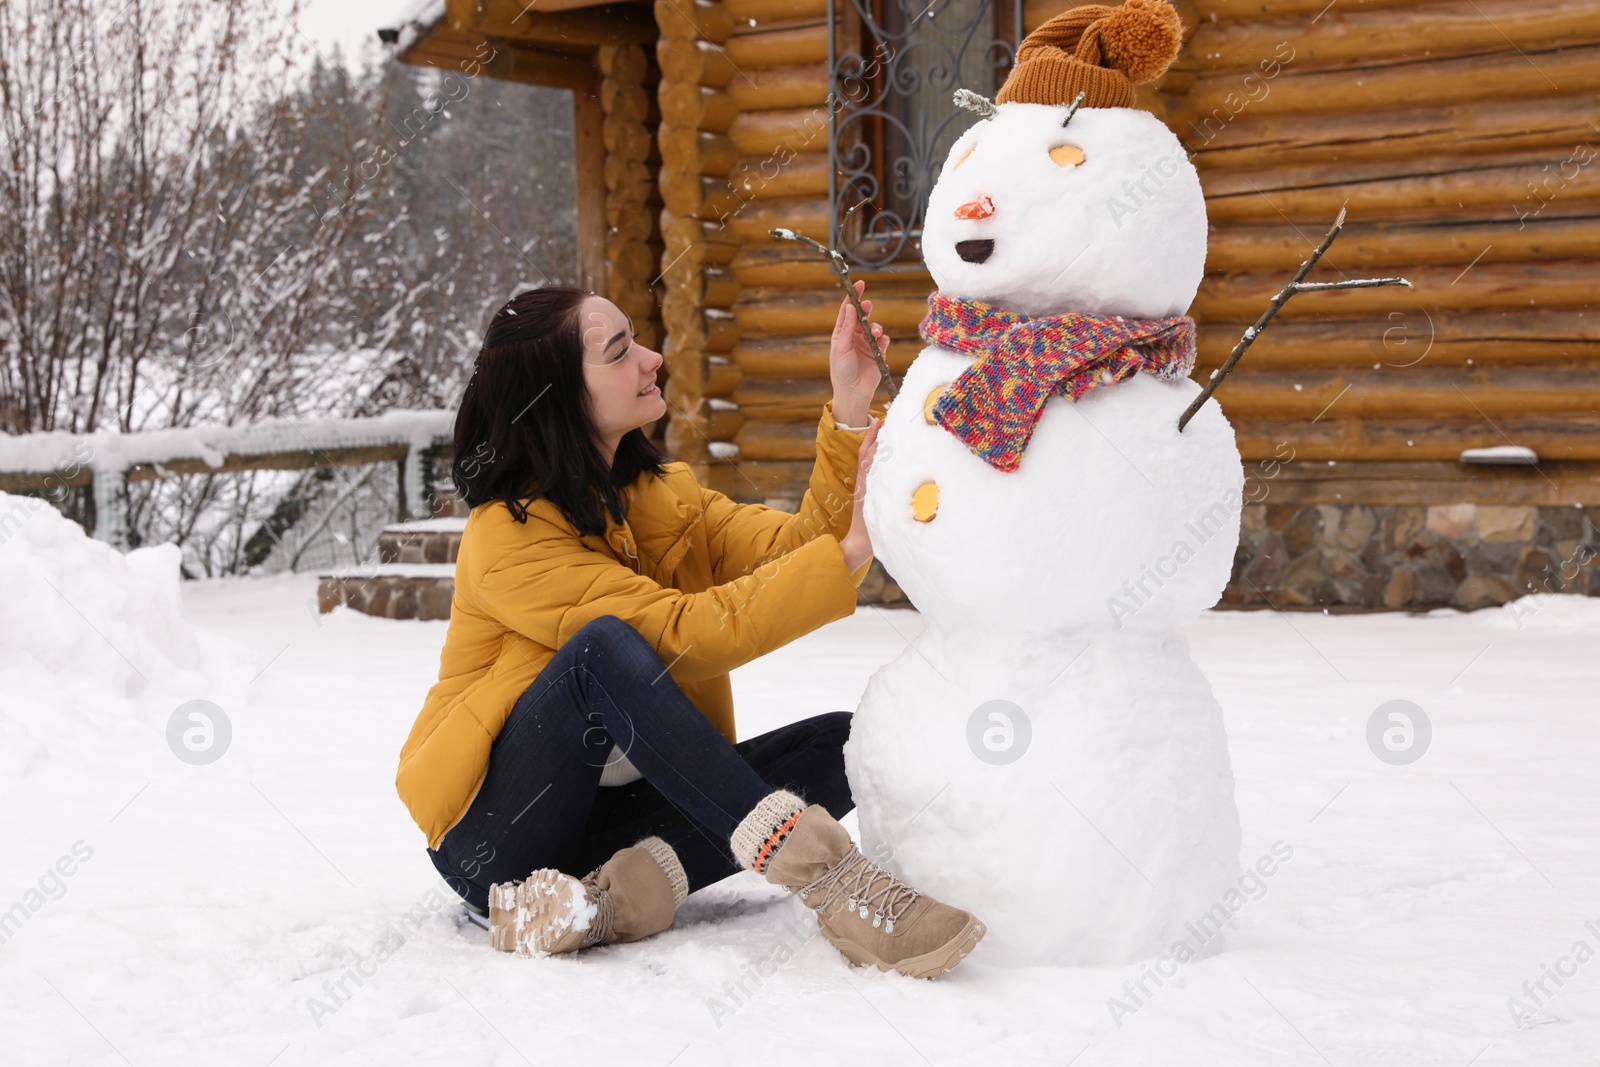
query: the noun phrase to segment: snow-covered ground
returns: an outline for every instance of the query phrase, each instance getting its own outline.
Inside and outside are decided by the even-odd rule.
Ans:
[[[981,952],[937,983],[853,969],[816,934],[798,900],[746,873],[690,898],[670,931],[642,942],[538,961],[494,953],[461,918],[392,788],[397,752],[434,674],[446,624],[384,621],[347,612],[315,617],[312,576],[192,583],[164,600],[175,556],[139,552],[118,563],[42,514],[0,542],[0,801],[8,836],[0,882],[0,1062],[24,1064],[639,1064],[657,1067],[734,1063],[1164,1065],[1600,1064],[1600,814],[1597,803],[1600,602],[1561,597],[1469,614],[1341,616],[1212,613],[1187,633],[1227,713],[1247,861],[1292,849],[1234,915],[1225,952],[1153,973],[1150,967],[998,969]],[[853,708],[869,676],[921,629],[916,613],[865,609],[734,674],[743,735],[819,711]],[[1396,698],[1421,706],[1434,730],[1426,755],[1408,766],[1381,762],[1367,746],[1368,716]],[[232,726],[226,754],[208,765],[182,762],[168,746],[168,716],[194,698],[215,702]]]

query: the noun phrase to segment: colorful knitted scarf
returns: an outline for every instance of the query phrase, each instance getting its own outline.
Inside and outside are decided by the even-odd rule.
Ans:
[[[1000,471],[1015,471],[1048,399],[1058,394],[1075,401],[1092,388],[1123,382],[1143,369],[1166,381],[1188,376],[1196,357],[1194,320],[1188,316],[1162,319],[1103,318],[1079,313],[1033,318],[979,301],[934,294],[929,299],[929,310],[919,329],[925,342],[976,358],[941,395],[931,411],[934,420],[961,439],[974,454]]]

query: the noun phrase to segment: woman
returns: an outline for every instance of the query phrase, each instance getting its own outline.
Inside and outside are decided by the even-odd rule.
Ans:
[[[687,894],[748,868],[797,893],[818,912],[820,929],[851,961],[933,978],[958,963],[985,932],[975,917],[919,893],[865,858],[836,820],[854,807],[842,761],[851,715],[839,710],[736,742],[728,671],[853,611],[872,553],[860,508],[879,423],[867,414],[880,375],[849,303],[842,303],[829,354],[833,396],[820,414],[815,467],[799,511],[792,515],[700,487],[686,463],[668,461],[643,433],[667,410],[656,379],[663,357],[635,340],[629,320],[609,301],[576,288],[548,287],[520,293],[494,315],[458,411],[453,480],[471,509],[458,555],[455,594],[438,677],[402,751],[396,784],[445,879],[488,923],[492,946],[525,955],[637,940],[666,929]]]

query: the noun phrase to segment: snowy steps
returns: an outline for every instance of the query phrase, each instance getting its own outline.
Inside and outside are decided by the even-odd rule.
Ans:
[[[384,528],[378,536],[378,563],[332,571],[319,576],[318,597],[319,611],[326,613],[341,605],[366,614],[393,619],[448,620],[454,589],[454,569],[467,519],[464,514],[449,514],[464,509],[452,499],[442,500],[444,514],[434,518],[394,524]]]

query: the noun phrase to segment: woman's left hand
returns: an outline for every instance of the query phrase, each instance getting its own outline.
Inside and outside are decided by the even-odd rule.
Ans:
[[[833,388],[835,413],[839,420],[852,425],[864,423],[866,413],[881,381],[882,375],[851,302],[845,298],[841,303],[830,343],[830,375]],[[886,357],[890,341],[878,323],[871,323],[871,332]],[[866,282],[858,280],[853,283],[864,310],[870,316],[874,304],[863,297]]]

